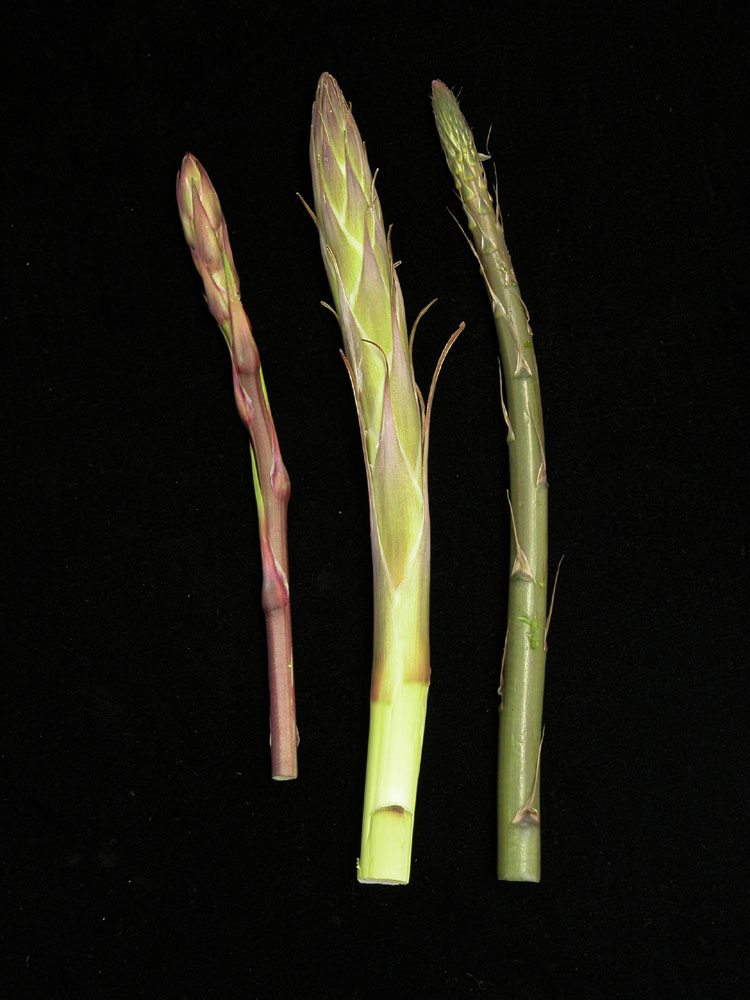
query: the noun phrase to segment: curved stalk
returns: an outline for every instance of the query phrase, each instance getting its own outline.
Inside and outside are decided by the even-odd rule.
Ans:
[[[231,354],[234,392],[238,412],[249,434],[254,488],[257,507],[263,572],[262,600],[266,622],[270,701],[270,733],[272,776],[276,781],[297,778],[297,734],[288,569],[287,532],[287,511],[290,492],[289,478],[283,462],[269,404],[258,351],[248,318],[241,303],[239,277],[235,267],[226,224],[216,192],[205,170],[194,156],[186,154],[177,180],[177,198],[183,230],[195,265],[203,281],[209,310],[217,321]]]

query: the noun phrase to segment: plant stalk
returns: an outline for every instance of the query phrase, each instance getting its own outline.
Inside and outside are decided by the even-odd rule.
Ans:
[[[392,884],[408,883],[410,875],[411,849],[430,674],[429,623],[429,525],[426,518],[424,532],[411,568],[395,589],[382,568],[376,535],[373,546],[374,590],[373,666],[370,696],[370,720],[360,856],[357,867],[359,881]]]
[[[499,691],[501,697],[498,760],[498,879],[539,882],[541,875],[540,807],[539,802],[543,695],[547,641],[547,507],[548,489],[540,388],[531,328],[507,248],[501,215],[489,192],[482,162],[487,156],[478,154],[473,136],[451,91],[439,81],[433,82],[433,107],[441,143],[462,204],[478,261],[490,298],[498,336],[505,397],[503,409],[508,431],[510,487],[511,556],[507,629]]]
[[[437,375],[456,332],[440,356],[426,406],[415,380],[402,295],[375,185],[358,127],[336,81],[328,74],[320,76],[312,118],[310,153],[316,221],[322,254],[345,344],[344,360],[352,383],[361,434],[368,486],[373,571],[374,627],[370,722],[360,858],[357,867],[359,882],[401,884],[409,881],[416,798],[430,676],[429,627],[430,544],[427,469],[430,412]]]
[[[239,277],[235,267],[226,224],[216,192],[205,170],[194,156],[186,154],[177,179],[177,197],[183,229],[195,266],[202,278],[208,306],[219,326],[230,351],[235,400],[239,414],[249,434],[253,479],[258,517],[263,574],[262,601],[266,622],[270,700],[270,735],[272,776],[276,781],[297,778],[297,742],[291,616],[288,576],[287,513],[290,490],[289,478],[282,459],[257,349],[249,320],[241,303]]]

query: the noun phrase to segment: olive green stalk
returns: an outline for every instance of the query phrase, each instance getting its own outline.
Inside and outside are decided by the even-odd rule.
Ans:
[[[374,632],[370,724],[360,858],[357,875],[361,882],[403,884],[409,880],[416,797],[430,675],[429,626],[430,534],[427,482],[428,427],[435,378],[425,407],[414,377],[402,295],[374,182],[356,123],[335,79],[326,73],[319,80],[312,116],[310,154],[316,218],[323,257],[345,345],[344,357],[353,387],[361,431],[369,495],[374,591]],[[441,355],[436,374],[457,331]]]
[[[239,277],[235,267],[226,224],[216,192],[206,172],[196,158],[187,153],[177,179],[177,199],[183,229],[195,266],[203,281],[208,307],[220,328],[231,354],[234,393],[238,412],[249,433],[253,480],[258,515],[263,573],[262,601],[266,620],[270,698],[270,716],[272,777],[277,781],[297,778],[297,735],[287,548],[287,511],[290,492],[289,478],[283,462],[269,404],[258,351],[248,318],[241,303]]]
[[[499,208],[490,195],[482,162],[489,157],[479,154],[471,132],[452,92],[438,80],[432,86],[433,108],[441,144],[462,203],[481,270],[490,298],[498,336],[506,399],[503,403],[510,462],[510,492],[511,560],[508,608],[508,621],[499,692],[501,696],[498,766],[498,879],[539,882],[540,876],[540,831],[539,776],[541,754],[543,693],[547,642],[547,505],[548,489],[539,381],[530,325],[507,248]]]

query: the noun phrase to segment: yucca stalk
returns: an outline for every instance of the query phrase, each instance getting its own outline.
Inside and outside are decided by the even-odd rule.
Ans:
[[[270,409],[258,351],[248,318],[241,303],[239,278],[235,267],[226,224],[216,192],[205,170],[194,156],[186,154],[177,179],[177,198],[182,226],[195,266],[203,281],[208,307],[220,328],[231,354],[234,393],[238,412],[249,434],[254,489],[257,507],[263,572],[262,601],[266,622],[268,653],[272,777],[277,780],[297,778],[297,736],[287,548],[287,510],[290,492],[289,478],[282,459]]]
[[[490,195],[482,162],[489,157],[479,154],[471,132],[452,92],[437,80],[432,87],[434,113],[441,144],[461,200],[491,303],[500,345],[502,379],[506,387],[507,405],[503,402],[510,462],[511,562],[508,607],[508,621],[500,684],[500,722],[498,768],[498,877],[505,881],[540,881],[540,835],[539,774],[541,753],[543,692],[547,641],[547,478],[539,381],[530,325],[507,248],[499,208]]]
[[[398,884],[409,881],[416,798],[430,676],[429,624],[430,532],[427,486],[428,427],[435,380],[452,338],[442,353],[425,407],[414,377],[402,295],[374,182],[357,125],[336,81],[326,73],[320,79],[313,108],[310,151],[316,220],[322,253],[344,341],[344,358],[352,383],[360,425],[368,485],[373,568],[374,630],[370,722],[359,873],[360,882]]]

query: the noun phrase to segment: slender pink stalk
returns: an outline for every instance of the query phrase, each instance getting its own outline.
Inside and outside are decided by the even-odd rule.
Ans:
[[[183,230],[195,265],[203,281],[208,307],[220,327],[231,354],[235,400],[239,414],[249,433],[254,486],[257,505],[263,573],[262,602],[266,620],[268,652],[272,778],[278,780],[297,778],[297,734],[288,569],[287,530],[287,510],[290,491],[289,477],[283,463],[269,405],[258,352],[249,320],[241,303],[239,278],[234,263],[226,225],[217,194],[204,168],[194,156],[186,154],[177,179],[177,198]]]

